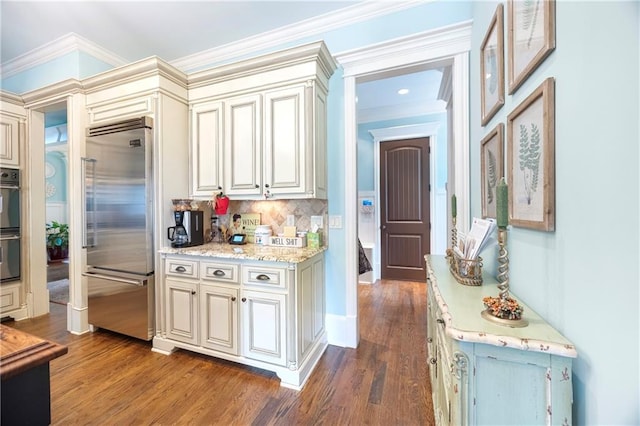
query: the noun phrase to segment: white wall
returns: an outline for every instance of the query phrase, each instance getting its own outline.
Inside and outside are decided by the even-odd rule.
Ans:
[[[479,47],[498,2],[474,2],[474,20],[471,63],[471,121],[472,207],[474,215],[480,215],[479,158],[479,141],[499,122],[506,123],[506,116],[548,76],[556,78],[556,158],[556,232],[545,232],[513,227],[509,234],[510,282],[513,293],[534,309],[576,345],[578,356],[573,365],[574,401],[574,424],[609,425],[640,424],[639,401],[639,270],[639,180],[638,167],[639,115],[639,4],[635,2],[582,2],[556,1],[556,50],[512,97],[507,94],[504,106],[485,128],[480,126]],[[508,38],[505,18],[505,43]]]

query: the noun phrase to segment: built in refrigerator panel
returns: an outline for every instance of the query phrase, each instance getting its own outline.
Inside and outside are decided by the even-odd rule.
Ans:
[[[151,131],[147,129],[134,129],[87,138],[87,156],[90,161],[88,169],[86,186],[87,230],[89,245],[87,249],[87,263],[92,267],[147,275],[153,271],[151,192],[151,166],[150,143]]]

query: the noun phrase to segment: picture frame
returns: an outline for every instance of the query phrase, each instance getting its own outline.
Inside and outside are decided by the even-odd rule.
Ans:
[[[508,77],[509,95],[513,94],[551,53],[555,48],[555,0],[535,0],[531,1],[515,0],[508,0]]]
[[[497,199],[496,188],[499,181],[504,175],[504,156],[503,152],[504,140],[504,123],[499,123],[481,140],[481,176],[482,218],[497,218]]]
[[[481,123],[484,127],[505,103],[504,63],[504,41],[503,6],[500,2],[497,7],[484,38],[480,48],[480,69],[481,91]]]
[[[539,86],[518,106],[507,116],[507,155],[509,222],[514,226],[546,231],[555,231],[555,81],[553,77],[549,77]]]

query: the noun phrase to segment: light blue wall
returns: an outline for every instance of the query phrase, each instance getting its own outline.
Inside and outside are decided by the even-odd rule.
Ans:
[[[15,75],[2,79],[2,89],[14,93],[20,94],[52,84],[71,78],[82,79],[113,68],[113,66],[95,58],[83,52],[75,51],[59,57]]]
[[[509,233],[510,283],[514,293],[554,326],[576,345],[578,356],[573,365],[574,401],[574,424],[605,425],[640,424],[639,365],[640,360],[639,275],[639,128],[639,7],[637,2],[573,2],[560,0],[556,4],[556,50],[512,96],[506,96],[505,104],[486,128],[480,126],[479,48],[497,2],[474,2],[474,20],[470,74],[471,82],[471,171],[472,215],[481,214],[479,178],[479,141],[499,122],[506,123],[506,116],[547,77],[556,77],[555,121],[556,232],[543,232],[513,227]],[[507,39],[505,18],[505,44]]]
[[[374,140],[369,131],[375,129],[379,129],[411,125],[431,123],[438,123],[437,131],[435,140],[430,142],[432,147],[432,152],[436,152],[438,157],[433,160],[437,164],[436,171],[435,182],[432,182],[433,190],[444,189],[447,178],[447,135],[446,112],[441,113],[400,119],[371,122],[358,125],[358,143],[357,147],[358,165],[358,191],[373,191],[375,187],[374,176],[374,168],[375,146]]]

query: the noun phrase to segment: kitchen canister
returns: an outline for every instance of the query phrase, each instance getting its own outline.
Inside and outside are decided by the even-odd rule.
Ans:
[[[267,225],[258,225],[255,230],[254,238],[255,244],[264,245],[269,245],[270,239],[272,232],[271,226]]]

